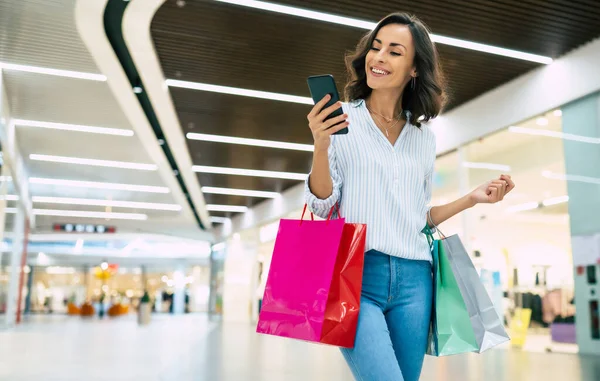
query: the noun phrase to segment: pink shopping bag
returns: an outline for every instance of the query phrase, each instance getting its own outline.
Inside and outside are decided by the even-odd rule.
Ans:
[[[335,319],[341,327],[349,326],[350,332],[344,335],[338,334],[333,326],[324,330],[324,326],[332,319],[327,317],[327,311],[337,311],[338,309],[327,308],[328,302],[339,299],[340,292],[336,286],[335,295],[330,295],[331,287],[340,281],[332,282],[336,274],[336,262],[340,249],[350,251],[343,243],[344,228],[346,224],[343,218],[331,220],[331,213],[327,221],[309,221],[281,219],[279,227],[256,332],[260,333],[343,346],[352,346],[354,341],[355,323],[358,313],[358,304],[347,315],[352,315],[350,320],[342,316]],[[365,226],[361,225],[358,230],[353,226],[346,226],[346,232],[350,240],[362,242],[360,257],[362,259],[364,248]],[[347,267],[352,267],[348,272],[356,272],[354,268],[345,263],[357,262],[359,269],[356,276],[358,283],[362,278],[362,260],[349,261],[347,252],[338,257],[342,260],[339,273]],[[335,333],[335,338],[326,338],[330,331]]]

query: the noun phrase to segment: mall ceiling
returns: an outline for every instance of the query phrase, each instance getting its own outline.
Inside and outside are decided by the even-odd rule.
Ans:
[[[344,83],[344,56],[367,30],[349,24],[324,22],[322,14],[312,19],[255,8],[279,5],[288,10],[302,9],[373,22],[394,11],[408,11],[422,18],[434,32],[452,96],[446,110],[452,109],[541,65],[539,58],[557,58],[600,35],[600,8],[597,1],[494,1],[480,0],[465,2],[456,0],[384,1],[326,0],[274,0],[270,3],[248,0],[0,0],[0,62],[71,71],[104,78],[93,80],[13,69],[5,73],[5,81],[15,118],[135,130],[133,137],[119,137],[18,127],[18,137],[26,155],[38,154],[157,164],[159,169],[150,173],[123,169],[97,170],[25,159],[33,177],[168,187],[168,193],[158,195],[35,185],[33,195],[171,204],[181,205],[182,212],[164,211],[150,212],[148,223],[131,222],[120,225],[129,230],[158,231],[175,235],[184,228],[192,233],[239,213],[228,211],[232,207],[252,207],[274,194],[251,194],[247,191],[281,192],[301,183],[310,168],[312,139],[306,124],[306,115],[310,109],[306,76],[333,73],[341,90]],[[532,61],[449,44],[439,38],[450,38],[528,53],[537,57]],[[225,137],[255,139],[308,145],[296,150],[217,142]],[[301,97],[298,103],[227,94],[234,87],[238,93],[250,90]],[[152,90],[169,88],[166,102]],[[230,174],[234,170],[272,171],[267,173]],[[57,219],[39,219],[47,227]],[[148,39],[151,55],[141,45]],[[196,140],[186,139],[188,133],[196,133]],[[73,209],[70,204],[51,208]],[[99,212],[105,207],[84,208]]]
[[[311,75],[329,73],[335,76],[339,89],[343,89],[345,76],[344,53],[352,48],[367,30],[248,7],[249,1],[172,0],[164,3],[153,19],[151,33],[166,78],[199,83],[303,96],[309,96],[305,78]],[[467,3],[457,0],[399,1],[393,2],[352,0],[337,1],[319,0],[276,0],[277,4],[375,22],[392,11],[407,11],[415,14],[424,20],[435,34],[555,58],[560,56],[600,35],[600,9],[597,0],[581,1],[472,1]],[[312,139],[304,118],[310,109],[308,105],[171,87],[171,95],[184,133],[199,133],[310,144]],[[447,110],[458,106],[543,64],[438,43],[443,67],[449,81],[450,99]],[[188,140],[188,147],[195,165],[306,173],[310,170],[311,153],[307,152]],[[197,175],[201,185],[281,192],[300,181],[202,173]],[[251,206],[263,200],[257,198],[205,195],[207,203],[214,203]]]

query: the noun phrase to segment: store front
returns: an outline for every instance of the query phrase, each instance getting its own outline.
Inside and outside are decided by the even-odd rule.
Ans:
[[[518,187],[501,203],[493,205],[479,205],[469,211],[446,222],[442,228],[445,234],[460,234],[499,312],[510,329],[520,317],[523,308],[531,311],[529,336],[523,341],[513,338],[513,344],[535,351],[576,351],[574,319],[574,285],[567,184],[565,180],[565,161],[562,134],[562,110],[554,110],[476,141],[437,159],[432,205],[444,204],[469,191],[482,183],[503,173],[510,174]],[[552,335],[552,323],[567,323],[567,333],[559,336]]]
[[[180,276],[178,268],[168,266],[140,267],[123,267],[112,264],[106,264],[115,271],[102,272],[102,262],[96,266],[27,266],[26,271],[31,279],[31,300],[29,308],[32,313],[55,314],[69,313],[74,307],[79,308],[86,303],[90,303],[99,312],[101,302],[103,310],[108,310],[112,305],[120,304],[134,311],[147,290],[155,313],[173,313],[174,295],[177,291],[176,279]],[[208,312],[209,284],[209,268],[201,266],[193,266],[184,270],[182,281],[184,312]]]

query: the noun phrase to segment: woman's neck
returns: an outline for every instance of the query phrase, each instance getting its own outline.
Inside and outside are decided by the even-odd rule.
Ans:
[[[366,99],[369,109],[382,115],[388,118],[394,118],[403,111],[401,106],[402,102],[402,93],[395,90],[373,90],[367,99]]]

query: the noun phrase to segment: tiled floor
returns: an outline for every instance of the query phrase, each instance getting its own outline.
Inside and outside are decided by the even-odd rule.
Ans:
[[[248,324],[223,324],[211,323],[203,315],[190,315],[181,317],[157,316],[149,327],[138,327],[133,317],[88,321],[70,317],[38,318],[11,331],[0,331],[0,380],[15,381],[122,381],[126,380],[163,381],[277,381],[331,381],[352,380],[338,349],[295,341],[257,335]],[[581,381],[600,381],[600,357],[522,352],[509,349],[497,349],[481,355],[469,355],[446,358],[427,358],[421,380],[458,381],[552,381],[556,380]]]

